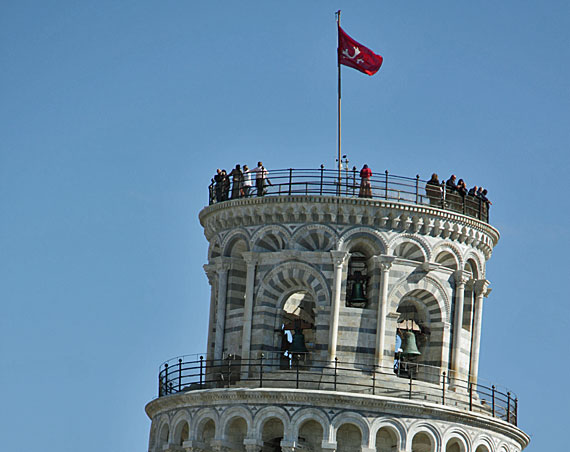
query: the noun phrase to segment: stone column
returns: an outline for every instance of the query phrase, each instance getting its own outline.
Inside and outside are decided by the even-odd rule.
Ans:
[[[281,451],[284,452],[294,452],[298,449],[293,441],[288,441],[282,440],[280,443]]]
[[[488,296],[491,290],[488,286],[490,281],[483,279],[481,280],[476,280],[474,284],[475,297],[474,316],[471,349],[470,376],[470,382],[477,384],[478,371],[479,354],[482,324],[483,298]]]
[[[384,363],[384,353],[386,337],[386,317],[388,313],[387,298],[390,269],[395,258],[394,256],[385,256],[375,256],[375,262],[380,267],[381,273],[380,287],[378,304],[377,319],[376,344],[376,349],[375,362],[377,366],[382,367]]]
[[[453,327],[452,348],[452,352],[451,373],[454,378],[457,378],[459,373],[461,344],[463,318],[464,298],[464,293],[465,285],[469,278],[464,273],[462,270],[458,270],[454,273],[455,281],[455,311]]]
[[[263,442],[261,439],[255,438],[245,438],[243,442],[246,452],[259,452],[262,450],[263,446]]]
[[[336,359],[336,354],[338,338],[338,329],[340,306],[341,302],[342,274],[343,266],[349,253],[342,251],[331,251],[331,257],[334,265],[333,288],[333,294],[332,298],[329,337],[329,342],[328,359],[332,362]]]
[[[247,265],[246,283],[242,333],[242,378],[247,378],[249,375],[250,362],[251,336],[253,309],[254,286],[256,265],[255,253],[249,252],[244,252],[242,255]]]
[[[208,278],[209,283],[211,287],[210,303],[209,312],[209,320],[207,341],[206,352],[206,359],[209,360],[213,359],[213,355],[211,349],[212,344],[214,339],[214,330],[216,311],[216,290],[217,274],[215,265],[204,265],[203,267],[205,271]]]
[[[225,327],[226,308],[227,298],[227,293],[228,271],[230,267],[229,262],[219,260],[216,264],[218,276],[218,285],[217,304],[216,323],[215,342],[214,355],[214,359],[218,360],[223,358],[224,333]]]

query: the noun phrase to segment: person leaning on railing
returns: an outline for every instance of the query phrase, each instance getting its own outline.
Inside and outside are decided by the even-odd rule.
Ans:
[[[368,165],[364,163],[364,165],[360,172],[361,181],[359,193],[359,197],[372,198],[372,194],[370,180],[372,176],[372,172]]]
[[[437,173],[433,173],[430,180],[426,184],[425,191],[431,205],[441,207],[443,188],[442,190],[441,182],[439,181]]]
[[[251,170],[251,172],[256,174],[256,182],[257,196],[263,196],[265,193],[265,185],[272,185],[268,178],[268,171],[264,167],[260,160],[257,167]]]

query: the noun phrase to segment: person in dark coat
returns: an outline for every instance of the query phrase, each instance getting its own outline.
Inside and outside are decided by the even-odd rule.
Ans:
[[[243,174],[238,163],[235,168],[231,172],[228,176],[231,176],[233,181],[231,199],[237,199],[242,194]]]
[[[216,169],[216,174],[213,179],[214,183],[214,189],[216,202],[218,202],[222,201],[222,195],[223,189],[222,184],[223,180],[222,173],[220,169]]]
[[[437,173],[433,173],[430,180],[426,184],[425,190],[427,196],[429,200],[430,205],[441,207],[442,191],[441,183],[439,180]]]
[[[223,169],[221,173],[222,180],[221,185],[222,183],[222,201],[228,200],[229,196],[230,187],[231,183],[230,184],[230,179],[225,169]]]

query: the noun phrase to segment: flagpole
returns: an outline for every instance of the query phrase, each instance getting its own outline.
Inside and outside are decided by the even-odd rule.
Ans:
[[[337,54],[338,76],[338,125],[337,123],[338,131],[338,189],[337,191],[340,196],[341,188],[341,184],[342,178],[341,171],[342,167],[341,154],[341,68],[339,54],[338,56],[339,49],[337,43]],[[337,36],[339,32],[338,28],[340,27],[340,16],[341,12],[339,9],[336,14],[337,26]]]

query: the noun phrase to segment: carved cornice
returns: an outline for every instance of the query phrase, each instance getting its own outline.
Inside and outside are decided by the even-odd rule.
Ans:
[[[445,211],[427,206],[357,198],[342,198],[322,196],[279,196],[277,197],[249,198],[229,201],[205,207],[199,214],[200,221],[205,230],[206,237],[210,239],[221,231],[240,227],[272,223],[281,223],[323,224],[338,229],[339,225],[356,225],[354,218],[360,219],[359,225],[376,230],[383,230],[445,238],[469,245],[483,252],[488,259],[500,236],[498,230],[486,223],[458,213]]]
[[[378,395],[361,394],[332,391],[276,388],[272,389],[240,389],[200,390],[187,392],[158,398],[148,403],[146,407],[147,415],[152,419],[166,412],[191,407],[205,408],[215,406],[220,408],[232,406],[236,404],[255,405],[293,405],[328,410],[332,408],[340,414],[344,411],[358,412],[365,417],[377,417],[379,413],[436,420],[453,423],[462,423],[477,428],[486,429],[505,435],[519,443],[523,449],[531,440],[525,433],[515,426],[500,419],[474,412],[420,400],[410,400]]]

